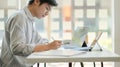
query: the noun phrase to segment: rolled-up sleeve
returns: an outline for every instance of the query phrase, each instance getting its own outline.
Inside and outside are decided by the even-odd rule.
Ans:
[[[13,18],[13,20],[9,23],[13,24],[9,27],[10,29],[9,28],[10,32],[9,30],[10,34],[10,49],[12,50],[13,54],[18,55],[26,56],[32,53],[34,49],[34,46],[30,44],[32,43],[27,43],[26,40],[27,42],[26,34],[27,30],[26,32],[26,25],[25,27],[26,23],[25,25],[26,20],[25,22],[24,18],[18,16],[18,17]]]

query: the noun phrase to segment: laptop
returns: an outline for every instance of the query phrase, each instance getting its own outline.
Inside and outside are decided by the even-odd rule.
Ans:
[[[99,31],[96,36],[94,40],[92,42],[90,46],[86,47],[81,47],[74,45],[63,45],[62,47],[66,49],[73,49],[83,51],[91,51],[100,38],[102,34],[102,33],[103,32]],[[102,50],[101,47],[100,50]]]
[[[99,31],[96,36],[94,40],[93,41],[90,46],[90,50],[92,50],[95,45],[98,41],[102,34],[102,33],[103,32]]]

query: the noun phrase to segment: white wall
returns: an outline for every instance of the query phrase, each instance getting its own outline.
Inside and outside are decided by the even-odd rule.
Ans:
[[[120,56],[120,0],[114,0],[114,23],[113,21],[114,25],[114,49],[115,53],[119,54]],[[120,67],[120,62],[116,62],[118,63],[115,63],[115,67]]]

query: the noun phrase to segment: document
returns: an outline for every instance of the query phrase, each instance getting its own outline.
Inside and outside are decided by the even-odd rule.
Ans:
[[[71,56],[78,55],[86,52],[84,51],[80,51],[69,49],[66,49],[62,50],[52,50],[40,52],[36,52],[35,54],[37,55],[44,56]]]

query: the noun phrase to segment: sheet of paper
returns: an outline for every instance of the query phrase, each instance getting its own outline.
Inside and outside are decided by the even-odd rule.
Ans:
[[[80,51],[69,49],[66,49],[62,50],[52,50],[40,52],[33,53],[36,55],[37,55],[44,56],[42,55],[49,56],[71,56],[78,55],[86,52],[84,51]]]

